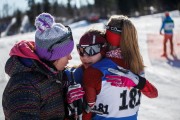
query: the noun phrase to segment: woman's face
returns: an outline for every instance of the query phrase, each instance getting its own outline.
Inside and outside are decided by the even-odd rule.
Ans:
[[[71,55],[70,54],[68,55],[56,60],[53,64],[56,68],[58,71],[64,70],[65,66],[69,63],[67,62],[72,59]]]
[[[86,55],[88,54],[84,54],[84,56],[80,56],[80,59],[82,63],[85,68],[85,69],[92,65],[93,64],[99,61],[102,57],[101,53],[98,53],[98,54],[91,56]]]

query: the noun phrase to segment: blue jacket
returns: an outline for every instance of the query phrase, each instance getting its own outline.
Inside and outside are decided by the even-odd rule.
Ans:
[[[174,22],[170,16],[168,16],[164,18],[160,31],[161,32],[164,28],[164,34],[173,34]]]

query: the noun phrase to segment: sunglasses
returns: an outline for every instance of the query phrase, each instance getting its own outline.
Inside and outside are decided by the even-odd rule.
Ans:
[[[49,45],[48,52],[52,51],[51,52],[54,50],[52,49],[53,47],[54,46],[67,40],[73,40],[71,28],[68,26],[64,26],[68,29],[68,33],[59,40],[51,45],[50,47]]]
[[[79,53],[79,55],[83,57],[86,53],[88,56],[93,56],[99,53],[100,53],[101,49],[103,46],[102,44],[87,45],[81,45],[77,44],[77,49]]]
[[[106,29],[112,31],[112,32],[121,33],[122,31],[122,29],[116,27],[108,26],[110,25],[105,25]]]

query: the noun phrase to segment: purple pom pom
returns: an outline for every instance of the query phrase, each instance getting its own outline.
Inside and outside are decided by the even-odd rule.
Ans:
[[[52,16],[48,13],[44,13],[40,14],[37,18],[36,16],[35,23],[36,29],[41,30],[39,31],[43,32],[49,28],[51,28],[54,23],[54,19],[53,16]]]

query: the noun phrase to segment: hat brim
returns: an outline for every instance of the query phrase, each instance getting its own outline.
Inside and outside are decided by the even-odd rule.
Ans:
[[[43,48],[36,47],[36,51],[38,55],[41,59],[44,59],[50,61],[56,60],[68,55],[71,53],[74,47],[74,43],[73,40],[69,40],[71,41],[65,43],[65,44],[58,46],[52,49],[52,51],[48,51],[47,49]]]

